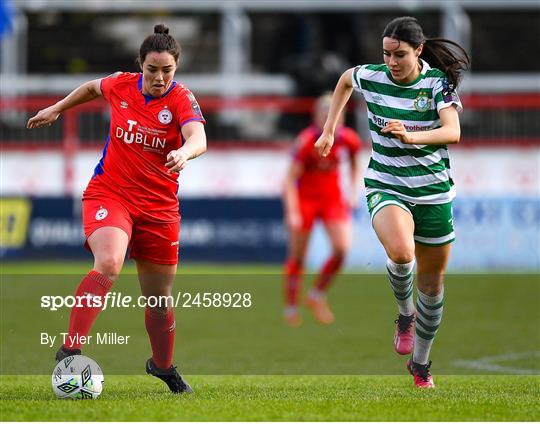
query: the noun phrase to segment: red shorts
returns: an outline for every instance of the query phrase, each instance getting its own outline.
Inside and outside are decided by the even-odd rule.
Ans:
[[[316,219],[320,219],[326,223],[332,221],[346,221],[350,219],[350,212],[349,207],[343,199],[331,200],[322,198],[320,199],[307,199],[299,198],[299,207],[302,219],[301,229],[305,231],[311,230]]]
[[[129,236],[129,258],[146,260],[153,263],[170,265],[178,263],[180,217],[176,222],[155,222],[144,219],[132,213],[124,203],[113,197],[97,197],[83,200],[83,223],[86,240],[96,229],[104,227],[116,227],[121,229]],[[84,245],[90,250],[87,241]]]

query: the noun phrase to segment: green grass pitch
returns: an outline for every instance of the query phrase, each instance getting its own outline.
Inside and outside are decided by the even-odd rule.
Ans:
[[[98,361],[105,373],[105,390],[97,401],[57,401],[49,385],[57,343],[52,347],[40,344],[40,331],[56,334],[66,329],[69,309],[50,311],[39,306],[40,295],[71,295],[80,276],[87,272],[89,263],[22,263],[2,263],[1,295],[0,416],[1,421],[411,421],[540,421],[540,282],[536,274],[493,274],[447,275],[445,314],[432,354],[436,390],[416,390],[404,366],[406,358],[397,356],[391,348],[396,306],[384,275],[348,274],[340,276],[330,295],[337,321],[331,326],[319,326],[304,309],[302,327],[293,330],[282,324],[280,267],[187,266],[179,272],[176,289],[186,292],[251,292],[252,307],[239,309],[180,307],[176,309],[177,331],[175,360],[196,392],[192,395],[175,396],[169,393],[162,382],[144,374],[144,362],[150,354],[141,308],[111,309],[102,312],[92,332],[112,331],[131,336],[129,345],[108,346],[88,345],[83,352]],[[137,295],[139,287],[129,265],[113,289],[125,295]],[[307,276],[306,286],[311,284],[312,276]]]
[[[411,387],[410,379],[401,376],[194,376],[189,379],[197,391],[193,395],[177,396],[165,393],[162,383],[143,376],[112,376],[106,379],[106,390],[97,401],[60,401],[55,399],[49,387],[49,377],[6,377],[2,382],[2,420],[53,421],[285,421],[495,421],[539,421],[538,398],[539,383],[537,377],[495,376],[441,376],[437,378],[438,388],[431,391],[421,391]]]

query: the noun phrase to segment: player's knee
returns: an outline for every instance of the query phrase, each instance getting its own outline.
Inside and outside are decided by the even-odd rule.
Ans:
[[[442,284],[418,284],[418,290],[424,294],[428,296],[436,296],[440,294],[442,290]]]
[[[406,244],[401,244],[397,243],[390,246],[386,248],[388,256],[393,262],[398,263],[408,263],[414,260],[414,247],[409,246]]]
[[[103,257],[96,258],[95,265],[95,270],[106,276],[111,280],[115,281],[120,273],[123,265],[123,258],[118,256],[112,255],[107,255]]]
[[[419,290],[423,293],[429,296],[437,296],[443,289],[444,276],[444,272],[427,272],[424,270],[420,270],[417,274],[417,285]]]

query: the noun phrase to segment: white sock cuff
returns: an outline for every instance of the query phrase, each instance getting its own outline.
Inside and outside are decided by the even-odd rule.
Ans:
[[[417,290],[418,296],[419,299],[426,305],[430,306],[438,304],[443,300],[444,296],[444,287],[442,287],[440,293],[435,296],[431,296],[423,293],[419,290]]]
[[[387,260],[387,267],[390,271],[393,274],[397,276],[405,276],[409,274],[413,271],[415,265],[415,261],[414,258],[411,262],[402,264],[398,264],[394,262],[389,258]]]

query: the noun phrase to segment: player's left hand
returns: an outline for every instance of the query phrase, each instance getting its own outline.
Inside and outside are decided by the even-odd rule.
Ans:
[[[167,156],[167,163],[164,165],[168,168],[168,173],[179,172],[185,168],[187,164],[189,157],[185,152],[180,149],[176,150],[172,150]]]
[[[388,124],[383,128],[381,130],[382,133],[390,133],[400,140],[403,144],[414,144],[413,140],[411,136],[407,131],[404,125],[401,121],[395,120],[390,120]]]

